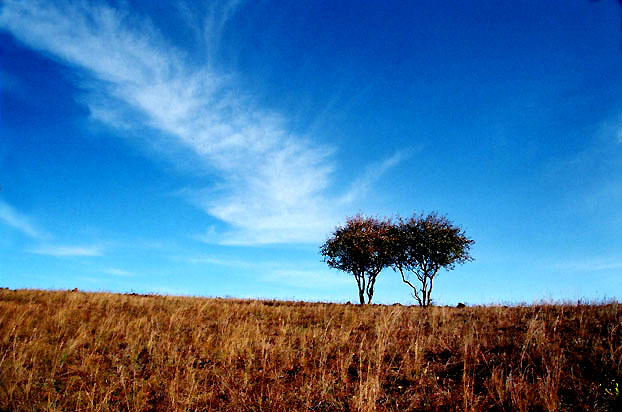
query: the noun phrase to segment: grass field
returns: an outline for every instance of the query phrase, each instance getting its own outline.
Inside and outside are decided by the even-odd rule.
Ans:
[[[147,296],[3,289],[0,293],[0,411],[447,411],[509,411],[622,410],[622,396],[617,385],[622,382],[622,306],[615,303],[596,305],[539,305],[510,307],[428,308],[311,303]]]

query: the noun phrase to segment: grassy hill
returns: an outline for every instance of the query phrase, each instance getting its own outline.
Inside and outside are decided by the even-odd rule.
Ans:
[[[622,306],[615,303],[598,305],[539,305],[510,307],[428,308],[334,304],[124,295],[101,293],[57,292],[0,290],[0,411],[446,411],[499,411],[622,410],[618,383],[622,383]]]

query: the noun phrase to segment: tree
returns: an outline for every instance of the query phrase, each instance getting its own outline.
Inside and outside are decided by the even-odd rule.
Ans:
[[[360,305],[365,304],[365,296],[367,296],[367,304],[371,304],[376,278],[383,269],[390,266],[393,260],[391,253],[391,240],[390,236],[394,231],[389,221],[381,221],[375,218],[357,215],[346,219],[344,227],[338,226],[331,237],[320,247],[320,252],[329,266],[352,274],[356,280],[358,288]]]
[[[414,291],[413,295],[421,306],[430,306],[434,279],[441,268],[452,270],[458,263],[462,264],[473,259],[469,254],[469,250],[474,241],[468,238],[462,229],[454,225],[445,217],[440,217],[435,213],[424,216],[415,214],[405,222],[401,217],[394,227],[393,260],[393,268],[401,273],[403,282],[410,286]],[[419,282],[418,286],[412,283],[410,274],[414,274]]]

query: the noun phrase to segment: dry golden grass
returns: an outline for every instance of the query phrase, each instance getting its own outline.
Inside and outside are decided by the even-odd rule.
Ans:
[[[516,307],[430,308],[344,305],[84,293],[1,290],[0,295],[0,411],[426,411],[512,411],[621,410],[622,398],[615,385],[622,380],[622,306],[614,304],[570,306],[566,305],[540,305]]]

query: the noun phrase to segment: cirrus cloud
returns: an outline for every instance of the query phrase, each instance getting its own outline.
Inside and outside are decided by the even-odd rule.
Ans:
[[[233,245],[293,242],[315,242],[322,239],[330,228],[344,213],[344,199],[351,203],[353,191],[341,196],[329,196],[335,170],[334,148],[320,145],[291,132],[283,115],[262,108],[249,96],[239,92],[233,75],[220,73],[212,69],[212,65],[194,63],[188,53],[171,45],[147,17],[136,18],[127,11],[99,2],[71,1],[5,0],[0,16],[0,26],[25,44],[78,71],[92,117],[111,125],[127,128],[139,123],[163,132],[158,146],[165,155],[184,148],[200,160],[200,164],[218,177],[218,183],[209,190],[189,189],[189,200],[210,215],[226,224],[227,229],[209,237],[210,241]],[[220,8],[214,7],[207,19],[210,28],[202,38],[208,51],[218,48],[218,36],[235,11],[237,1]],[[396,163],[394,156],[385,164],[391,166]],[[356,181],[364,188],[365,182]]]
[[[20,212],[7,203],[0,201],[0,221],[27,236],[31,238],[39,239],[43,239],[49,236],[47,233],[36,226],[29,217]]]
[[[90,245],[86,246],[78,245],[42,245],[30,251],[35,254],[59,257],[86,257],[101,256],[103,253],[103,247],[96,245]]]

